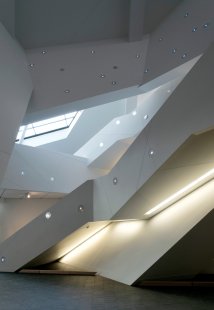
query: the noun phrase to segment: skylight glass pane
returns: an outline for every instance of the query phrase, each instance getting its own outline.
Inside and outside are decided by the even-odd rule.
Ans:
[[[67,126],[71,126],[70,125],[74,119],[75,118],[71,118],[67,119],[66,117]]]
[[[28,137],[36,135],[35,134],[35,133],[34,129],[30,128],[31,129],[27,129],[25,133],[25,138]]]
[[[37,122],[33,123],[34,128],[38,126],[42,126],[47,124],[57,122],[65,119],[65,117],[66,116],[62,115],[60,116],[59,116],[52,118]]]
[[[71,112],[73,113],[69,113],[65,115],[66,119],[72,118],[76,116],[75,115],[78,113],[76,112]]]
[[[82,112],[81,111],[79,112],[73,112],[44,120],[26,125],[24,125],[20,127],[16,138],[16,142],[25,144],[30,145],[29,141],[35,137],[42,135],[49,134],[52,132],[57,131],[66,132],[66,130],[68,130],[68,134],[77,121]],[[60,134],[53,134],[52,139],[50,135],[46,137],[44,137],[43,142],[47,143],[48,139],[54,141],[53,138],[54,137],[58,140],[59,140]],[[39,139],[35,140],[37,145],[43,144],[45,143],[42,143],[38,144]],[[61,134],[62,138],[63,140],[63,134],[62,136]],[[21,139],[24,138],[24,140]]]
[[[42,126],[36,127],[34,129],[36,133],[37,134],[41,134],[43,133],[52,131],[66,127],[67,127],[67,124],[65,120],[61,120],[63,121],[59,121],[54,123],[47,124]]]

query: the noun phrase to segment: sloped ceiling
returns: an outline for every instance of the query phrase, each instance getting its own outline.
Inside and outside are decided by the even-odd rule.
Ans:
[[[0,0],[0,22],[2,22],[4,26],[11,35],[14,36],[15,28],[15,0]]]
[[[76,43],[103,40],[128,39],[130,15],[130,7],[132,2],[140,2],[136,0],[47,0],[16,0],[16,13],[15,30],[16,36],[24,48],[38,48],[44,46],[62,45]],[[144,9],[142,12],[142,19],[144,19],[142,32],[142,36],[154,30],[159,24],[175,7],[175,6],[183,0],[142,0],[144,3]]]
[[[168,14],[170,14],[173,9],[184,0],[147,0],[146,3],[145,7],[144,24],[144,34],[150,33],[155,30],[158,25],[165,19]]]

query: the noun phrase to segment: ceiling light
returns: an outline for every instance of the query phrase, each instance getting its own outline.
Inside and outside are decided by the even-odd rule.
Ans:
[[[112,85],[116,85],[118,83],[116,81],[112,81]]]
[[[169,89],[168,88],[167,93],[171,93],[171,90]]]
[[[135,109],[133,112],[132,110],[132,115],[135,116],[137,115],[137,111]]]
[[[160,37],[159,40],[159,42],[163,41],[163,37]]]
[[[192,30],[192,32],[196,32],[198,28],[196,27],[195,26]]]
[[[44,56],[47,52],[47,50],[43,50],[42,53]]]
[[[101,79],[102,78],[105,78],[105,74],[100,74]]]
[[[198,188],[202,185],[211,180],[214,176],[214,169],[211,169],[211,170],[204,174],[175,193],[163,201],[147,212],[143,215],[152,215],[158,211],[159,212],[166,208],[167,207],[173,204],[185,196]]]
[[[102,147],[104,146],[104,143],[102,142],[100,142],[99,146]]]
[[[45,217],[48,221],[51,217],[51,212],[49,211],[45,213]]]
[[[153,157],[155,152],[153,152],[155,151],[151,149],[149,152],[149,157],[152,158]]]
[[[118,181],[117,177],[114,177],[113,179],[113,183],[115,186],[118,182]]]
[[[175,54],[177,50],[176,48],[172,48],[172,53]]]
[[[27,199],[31,198],[30,192],[29,194],[28,192],[26,197],[29,198]]]
[[[54,181],[54,177],[52,177],[49,179],[53,182]]]
[[[189,16],[189,12],[186,12],[184,16],[185,18]]]
[[[120,120],[116,120],[116,125],[119,125],[120,124]]]
[[[149,68],[145,69],[144,73],[148,73],[149,69],[147,69]]]
[[[32,68],[36,65],[33,63],[29,64],[30,67]]]
[[[78,207],[78,211],[81,213],[82,213],[86,210],[85,209],[83,205],[79,205]]]
[[[95,50],[91,50],[91,54],[95,54]]]
[[[23,177],[25,173],[23,172],[25,171],[21,171],[21,174]]]
[[[144,120],[147,120],[148,119],[148,115],[146,113],[144,116]]]
[[[136,58],[139,59],[140,58],[140,54],[136,54]]]
[[[204,25],[203,23],[203,28],[208,28],[209,24],[210,23],[205,23]]]
[[[66,94],[70,93],[70,91],[71,90],[67,89],[64,91]]]
[[[2,256],[1,258],[1,262],[4,263],[6,261],[6,257]]]
[[[182,56],[182,60],[183,59],[187,57],[187,54],[185,52]]]
[[[118,69],[118,66],[114,65],[113,68],[114,69]]]

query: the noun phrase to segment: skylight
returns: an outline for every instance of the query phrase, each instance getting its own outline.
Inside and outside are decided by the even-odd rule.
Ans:
[[[36,122],[20,127],[16,139],[16,143],[25,144],[35,146],[55,141],[66,138],[69,133],[74,126],[83,111],[79,112],[73,112],[63,115],[58,116],[40,121]],[[54,138],[54,133],[60,131],[64,133],[60,136],[58,132]],[[38,141],[34,142],[28,141],[25,140],[30,140],[33,138]],[[44,135],[46,136],[46,139],[40,139],[38,138]],[[49,137],[47,140],[47,135]]]

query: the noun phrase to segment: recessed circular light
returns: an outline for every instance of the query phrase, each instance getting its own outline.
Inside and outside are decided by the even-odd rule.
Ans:
[[[101,141],[99,144],[100,147],[103,147],[104,145],[103,141],[102,143]]]
[[[71,90],[67,89],[63,91],[67,94],[71,92],[69,91]]]
[[[48,221],[50,219],[52,214],[51,213],[50,211],[49,211],[45,213],[45,217]]]
[[[144,73],[148,73],[149,69],[148,68],[144,70]]]
[[[85,209],[83,205],[79,205],[78,208],[78,212],[82,213],[86,210]]]
[[[31,196],[29,192],[26,197],[29,199],[30,197],[31,199]]]
[[[176,48],[172,48],[172,54],[175,54],[177,50]]]
[[[188,56],[186,55],[188,54],[184,53],[181,58],[184,59]]]
[[[163,41],[163,37],[160,37],[159,40],[159,42]]]
[[[117,177],[114,177],[113,179],[113,183],[115,186],[118,182],[118,181]]]
[[[135,109],[133,112],[132,110],[132,115],[135,116],[137,115],[137,111]]]
[[[144,116],[144,120],[147,120],[148,119],[148,115],[146,113]]]
[[[189,16],[189,12],[186,12],[184,15],[185,18]]]
[[[4,263],[6,261],[6,257],[2,256],[1,258],[1,262]]]
[[[95,54],[95,50],[91,50],[91,54]]]
[[[136,58],[139,59],[140,58],[140,54],[136,54]]]
[[[116,125],[119,125],[120,124],[120,120],[116,120]]]
[[[44,55],[47,54],[47,50],[42,50],[42,54]]]
[[[171,93],[171,90],[169,89],[168,88],[167,93]]]
[[[112,81],[112,85],[116,85],[118,83],[116,81]]]
[[[30,67],[32,68],[36,65],[33,63],[29,64]]]
[[[149,149],[149,157],[152,158],[153,157],[155,152],[154,151],[152,148],[150,151]]]
[[[197,27],[193,27],[195,28],[192,28],[192,32],[196,32],[198,28]]]
[[[49,179],[53,182],[55,180],[54,177],[52,177]]]
[[[210,23],[205,23],[204,25],[203,23],[203,28],[206,28],[204,29],[208,28],[209,24]]]
[[[102,78],[105,78],[106,77],[105,74],[100,74],[101,79]]]
[[[25,173],[23,172],[25,171],[21,171],[21,174],[23,177]]]

